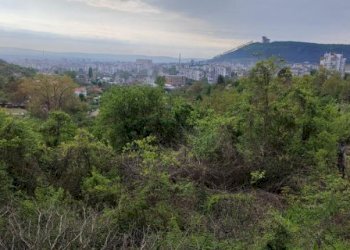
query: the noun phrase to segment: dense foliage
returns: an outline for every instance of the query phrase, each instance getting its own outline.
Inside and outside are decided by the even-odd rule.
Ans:
[[[129,142],[152,135],[156,136],[161,143],[168,144],[176,143],[183,136],[183,131],[187,126],[186,122],[191,110],[190,106],[165,96],[163,91],[159,88],[152,88],[145,86],[133,86],[129,87],[117,87],[113,88],[103,96],[102,102],[101,113],[99,121],[102,136],[107,138],[115,149],[121,149]]]
[[[33,115],[40,117],[47,117],[48,113],[52,111],[62,110],[63,111],[73,113],[79,111],[79,101],[77,97],[74,93],[74,90],[77,86],[69,76],[42,75],[38,75],[30,79],[23,79],[19,87],[19,91],[27,102],[27,107]]]
[[[345,168],[344,179],[337,166],[339,162],[339,143],[346,144],[350,141],[349,82],[332,73],[320,71],[311,76],[292,77],[287,68],[273,61],[258,62],[248,76],[237,81],[224,79],[214,86],[199,82],[178,91],[167,93],[160,87],[136,86],[111,88],[102,97],[99,117],[83,123],[77,121],[75,112],[65,113],[63,108],[50,109],[47,116],[38,115],[32,110],[31,116],[18,118],[0,111],[0,248],[26,249],[350,249],[350,201],[349,170]],[[48,83],[55,78],[36,76]],[[34,80],[26,79],[26,85]]]

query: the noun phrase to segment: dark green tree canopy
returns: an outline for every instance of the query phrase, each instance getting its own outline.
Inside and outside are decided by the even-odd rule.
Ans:
[[[120,150],[127,143],[137,139],[144,138],[150,135],[154,135],[163,143],[170,144],[176,141],[182,134],[181,130],[186,124],[186,118],[189,114],[186,109],[180,108],[164,93],[162,89],[145,86],[133,86],[129,87],[114,87],[102,97],[101,106],[101,113],[99,122],[100,126],[100,132],[104,134],[110,142],[115,148]],[[177,103],[181,107],[185,107],[185,104]]]
[[[76,128],[70,116],[62,111],[55,111],[50,113],[48,118],[41,126],[40,130],[43,135],[47,145],[51,147],[55,147],[64,142],[71,141],[74,137]]]

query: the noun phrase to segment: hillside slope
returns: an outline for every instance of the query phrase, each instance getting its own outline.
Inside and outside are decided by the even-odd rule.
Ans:
[[[280,57],[284,59],[290,63],[300,63],[304,62],[317,63],[319,62],[320,58],[324,53],[329,52],[343,53],[346,58],[350,58],[350,45],[332,44],[321,44],[301,42],[273,42],[268,44],[258,43],[254,43],[237,50],[233,52],[216,57],[211,60],[213,62],[232,62],[236,61],[245,62],[251,62],[259,60],[268,58],[274,56]]]
[[[21,77],[30,77],[34,75],[35,74],[35,70],[8,63],[0,59],[0,103],[9,101],[10,96],[12,95],[18,84]]]
[[[35,70],[27,68],[22,67],[17,65],[8,63],[0,59],[0,76],[7,79],[11,77],[22,76],[31,76],[34,74]]]

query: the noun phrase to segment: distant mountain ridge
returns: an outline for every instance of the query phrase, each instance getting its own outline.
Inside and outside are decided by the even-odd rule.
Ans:
[[[139,59],[149,59],[156,63],[177,63],[179,59],[171,57],[163,56],[156,56],[134,55],[120,54],[90,53],[68,52],[59,52],[43,51],[27,49],[6,47],[0,47],[0,59],[2,59],[11,62],[15,59],[26,59],[24,58],[33,59],[43,59],[60,60],[65,59],[86,60],[102,62],[133,62]],[[192,59],[186,58],[181,60],[184,62],[188,62],[192,60]],[[204,60],[202,59],[193,59],[195,60]]]
[[[265,43],[253,43],[243,47],[235,51],[225,54],[221,55],[210,60],[212,62],[237,62],[248,63],[257,61],[263,59],[269,58],[273,56],[280,57],[287,61],[289,63],[300,63],[307,62],[315,64],[319,64],[320,59],[326,52],[330,52],[341,53],[347,58],[350,64],[350,45],[342,44],[321,44],[304,42],[278,41],[277,42]]]

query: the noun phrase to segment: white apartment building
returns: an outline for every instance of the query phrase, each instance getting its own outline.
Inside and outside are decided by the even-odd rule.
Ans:
[[[203,71],[197,69],[193,69],[189,68],[190,69],[184,69],[180,70],[180,74],[184,75],[187,78],[192,80],[199,81],[203,78],[204,78],[205,75]]]
[[[207,71],[207,79],[209,83],[215,83],[220,75],[224,77],[228,76],[226,67],[217,65],[212,65],[211,67],[210,65]]]
[[[345,72],[346,58],[344,58],[343,54],[329,53],[325,53],[320,62],[320,66],[323,67],[328,70],[340,72],[341,75],[344,76]]]

